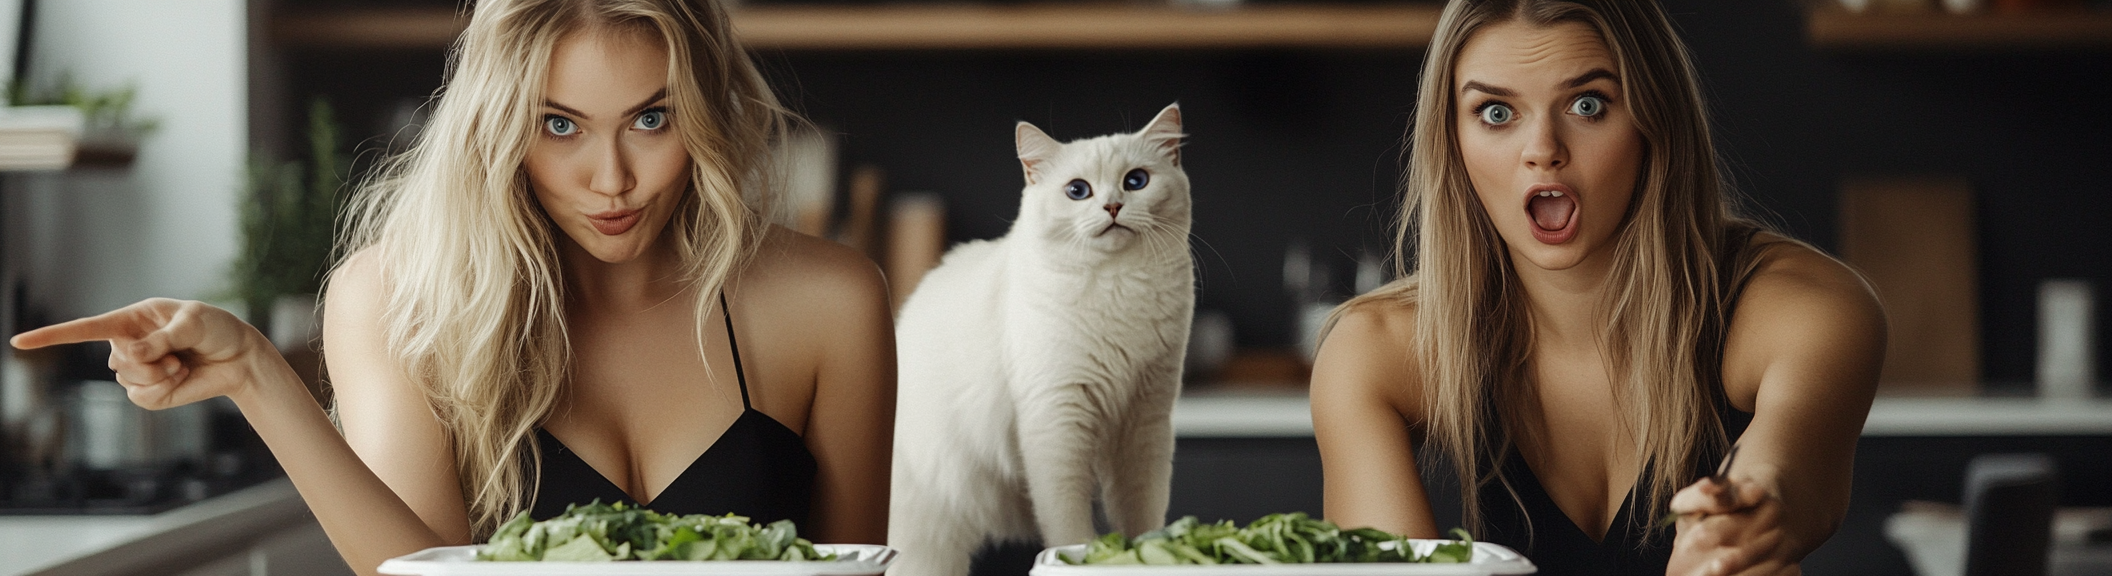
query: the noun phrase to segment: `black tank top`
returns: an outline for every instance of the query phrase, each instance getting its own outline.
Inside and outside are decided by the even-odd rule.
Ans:
[[[1514,446],[1504,454],[1501,465],[1504,476],[1517,493],[1517,501],[1497,483],[1482,487],[1477,499],[1483,514],[1483,540],[1513,548],[1528,557],[1545,574],[1636,575],[1662,575],[1668,565],[1672,542],[1669,531],[1647,540],[1648,520],[1631,516],[1645,511],[1633,506],[1637,493],[1633,487],[1621,503],[1602,541],[1595,542],[1558,507]],[[1753,416],[1719,402],[1718,412],[1728,437],[1734,444],[1750,423]],[[1715,462],[1698,462],[1689,477],[1697,479],[1713,472]],[[1650,475],[1646,469],[1639,479]]]
[[[1496,462],[1518,498],[1494,482],[1479,490],[1476,504],[1483,513],[1483,540],[1511,547],[1527,556],[1544,574],[1637,575],[1663,575],[1668,563],[1673,541],[1669,531],[1648,539],[1649,521],[1631,515],[1646,512],[1635,505],[1640,482],[1627,493],[1601,542],[1595,542],[1566,515],[1545,491],[1542,483],[1526,463],[1514,444],[1506,442],[1507,448]],[[1757,228],[1741,225],[1727,231],[1721,253],[1716,256],[1725,293],[1722,317],[1727,325],[1731,310],[1757,266],[1760,248],[1750,245]],[[1754,415],[1731,407],[1718,376],[1713,382],[1712,403],[1726,439],[1735,444],[1750,424]],[[1702,461],[1697,461],[1687,477],[1698,479],[1713,472],[1722,451],[1705,448]],[[1708,344],[1712,353],[1705,356],[1709,368],[1703,373],[1721,375],[1721,337]],[[1652,476],[1648,468],[1637,479]]]
[[[765,523],[789,519],[803,529],[807,527],[817,463],[799,435],[770,416],[752,407],[725,297],[719,295],[726,320],[727,334],[742,395],[744,413],[646,507],[661,513],[721,515],[731,513],[748,517],[754,522]],[[639,504],[544,429],[538,428],[537,434],[541,455],[540,478],[530,516],[541,521],[561,514],[568,504],[585,504],[598,498],[603,503],[624,502],[634,506]]]

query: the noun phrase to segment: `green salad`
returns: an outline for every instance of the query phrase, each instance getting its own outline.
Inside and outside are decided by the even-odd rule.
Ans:
[[[1184,517],[1159,530],[1130,539],[1119,533],[1107,534],[1088,544],[1082,557],[1062,557],[1067,564],[1192,565],[1330,563],[1469,563],[1473,554],[1473,539],[1462,529],[1452,531],[1460,540],[1439,544],[1428,555],[1417,554],[1406,538],[1371,528],[1345,530],[1328,521],[1309,518],[1304,512],[1268,515],[1242,528],[1227,520],[1205,525],[1192,516]]]
[[[809,541],[798,537],[793,522],[784,519],[767,525],[752,524],[743,516],[669,515],[619,504],[606,505],[596,501],[585,506],[570,505],[562,515],[545,521],[533,522],[525,511],[500,527],[488,543],[477,551],[479,561],[613,561],[636,560],[835,560],[835,555],[818,553]]]

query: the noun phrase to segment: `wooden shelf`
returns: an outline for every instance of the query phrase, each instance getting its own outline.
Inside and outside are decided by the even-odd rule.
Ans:
[[[761,6],[737,9],[733,23],[746,46],[756,49],[832,51],[853,50],[1108,49],[1347,48],[1420,48],[1429,42],[1441,9],[1437,4],[1359,5],[1267,5],[1211,10],[1135,4],[1050,4],[1044,5],[898,4],[875,6]],[[325,49],[443,49],[450,46],[467,21],[460,12],[450,9],[365,9],[344,11],[290,13],[273,19],[272,34],[280,46]]]
[[[2038,13],[1959,15],[1937,12],[1914,14],[1856,14],[1837,9],[1813,9],[1806,25],[1810,43],[1820,49],[1870,51],[2019,50],[2052,49],[2112,49],[2112,13],[2080,10]]]
[[[914,49],[1177,49],[1271,47],[1368,48],[1420,47],[1427,43],[1435,28],[1440,7],[1422,4],[1362,6],[1289,5],[1257,6],[1223,10],[1195,10],[1164,6],[1083,4],[1007,6],[965,5],[904,5],[869,7],[794,7],[745,9],[735,15],[736,25],[745,42],[754,47],[799,50]]]
[[[369,9],[298,12],[275,15],[270,24],[274,44],[287,47],[337,49],[447,49],[467,25],[466,14],[450,9],[393,9]]]

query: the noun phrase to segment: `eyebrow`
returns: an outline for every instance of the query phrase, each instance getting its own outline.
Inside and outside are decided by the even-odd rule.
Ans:
[[[1602,68],[1598,68],[1587,72],[1565,83],[1565,88],[1578,88],[1595,80],[1602,79],[1608,79],[1614,81],[1617,85],[1619,82],[1619,77],[1612,72]]]
[[[621,116],[629,116],[637,113],[651,106],[655,103],[665,98],[668,92],[664,87],[642,102],[625,111]],[[591,119],[590,115],[573,108],[545,99],[543,105],[583,119]]]
[[[1603,79],[1608,79],[1618,83],[1620,79],[1614,73],[1602,68],[1596,68],[1563,83],[1565,89],[1577,88],[1596,80]],[[1461,91],[1478,91],[1501,97],[1514,97],[1517,93],[1506,88],[1492,86],[1476,81],[1468,81],[1462,85]]]

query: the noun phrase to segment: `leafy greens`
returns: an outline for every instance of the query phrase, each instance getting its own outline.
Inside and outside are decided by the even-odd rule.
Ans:
[[[1439,563],[1465,563],[1473,559],[1472,537],[1459,528],[1452,531],[1460,540],[1438,544],[1428,554],[1418,554],[1406,538],[1372,528],[1342,529],[1330,522],[1311,518],[1302,513],[1268,515],[1242,528],[1228,520],[1206,525],[1192,516],[1184,517],[1159,530],[1130,539],[1119,533],[1109,533],[1089,543],[1082,557],[1062,557],[1067,564],[1211,565],[1224,564],[1368,563],[1378,562]]]
[[[623,502],[608,506],[597,501],[585,506],[572,505],[560,516],[536,523],[524,511],[500,527],[488,543],[477,551],[478,561],[609,561],[632,560],[836,560],[834,555],[818,553],[809,541],[798,537],[793,522],[784,519],[767,525],[751,524],[743,516],[671,515],[626,506]]]

